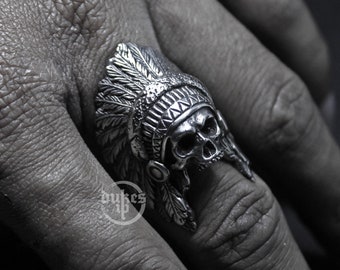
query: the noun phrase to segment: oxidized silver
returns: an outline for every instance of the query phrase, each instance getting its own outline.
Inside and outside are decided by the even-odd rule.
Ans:
[[[129,43],[121,43],[117,47],[114,57],[109,60],[109,64],[106,68],[107,75],[99,84],[99,89],[95,99],[96,109],[96,132],[98,144],[102,147],[104,160],[111,165],[115,174],[121,179],[132,181],[140,186],[146,192],[148,205],[161,213],[166,219],[191,230],[196,230],[196,224],[193,212],[185,198],[185,192],[189,189],[190,181],[187,171],[188,164],[196,165],[201,169],[205,168],[223,157],[230,162],[248,179],[253,179],[253,175],[249,167],[249,162],[236,145],[230,132],[221,114],[215,107],[213,101],[204,85],[194,77],[183,73],[158,52],[148,47],[144,47]]]

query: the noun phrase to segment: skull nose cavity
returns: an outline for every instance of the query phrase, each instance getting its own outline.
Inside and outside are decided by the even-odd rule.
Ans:
[[[217,151],[217,150],[214,144],[210,141],[208,141],[208,143],[207,141],[203,147],[203,154],[205,158],[209,158],[215,155]]]

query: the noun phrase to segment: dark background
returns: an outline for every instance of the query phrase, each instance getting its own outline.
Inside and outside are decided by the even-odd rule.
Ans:
[[[323,107],[323,111],[325,118],[337,140],[340,142],[340,127],[339,123],[340,115],[340,26],[340,0],[306,0],[329,46],[332,65],[331,82],[330,87],[332,91],[332,96],[326,102]],[[0,269],[27,269],[47,269],[38,257],[22,243],[17,238],[14,234],[5,227],[0,225]],[[340,269],[340,265],[336,266],[331,259],[326,256],[323,250],[299,220],[295,213],[289,206],[283,205],[284,210],[293,233],[305,255],[310,265],[313,270],[320,269]]]
[[[334,95],[334,99],[332,102],[328,102],[328,107],[332,107],[334,110],[332,117],[329,122],[331,129],[335,135],[336,139],[340,142],[340,124],[339,120],[340,114],[340,49],[340,0],[308,0],[306,1],[310,8],[328,44],[330,51],[331,61],[332,65],[331,82],[331,89]]]

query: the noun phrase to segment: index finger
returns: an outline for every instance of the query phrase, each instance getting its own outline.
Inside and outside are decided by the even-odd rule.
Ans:
[[[95,91],[101,70],[97,66],[104,67],[104,62],[118,38],[122,38],[122,31],[113,31],[114,10],[126,8],[126,1],[103,2],[99,1],[45,1],[38,6],[39,1],[30,1],[23,3],[16,1],[9,2],[5,1],[0,3],[0,9],[8,11],[0,20],[1,37],[6,41],[6,46],[2,44],[0,95],[0,217],[10,227],[27,243],[39,253],[52,269],[184,269],[183,265],[162,238],[142,218],[128,226],[116,225],[103,213],[102,190],[110,187],[110,192],[119,194],[120,190],[92,154],[83,140],[70,116],[69,111],[80,127],[82,118],[79,107],[85,103],[94,103],[90,96]],[[121,16],[131,16],[130,25],[134,29],[124,28],[129,33],[135,33],[135,26],[143,27],[143,37],[150,42],[155,41],[150,22],[141,18],[148,11],[137,1],[128,1],[135,7],[127,9],[132,13],[136,12],[140,17],[122,12]],[[81,105],[78,89],[74,78],[85,83],[90,82],[82,93],[89,98]],[[17,25],[24,26],[26,21],[30,22],[29,34]],[[131,206],[126,218],[136,216],[136,212]],[[139,37],[131,35],[133,41]],[[40,24],[42,20],[49,25]],[[118,218],[117,212],[113,217]]]

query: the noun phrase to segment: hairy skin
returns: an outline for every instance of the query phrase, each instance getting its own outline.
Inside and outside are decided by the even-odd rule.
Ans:
[[[324,125],[304,83],[299,77],[300,72],[316,100],[324,95],[323,87],[328,67],[327,51],[311,19],[296,22],[291,28],[309,29],[306,44],[313,43],[319,53],[314,66],[321,68],[303,68],[302,64],[309,54],[305,52],[293,62],[284,55],[297,56],[297,45],[278,50],[281,61],[223,7],[216,0],[164,1],[118,0],[114,1],[86,0],[4,1],[0,1],[0,180],[0,217],[54,269],[215,269],[309,269],[291,234],[279,206],[269,189],[258,176],[254,184],[245,179],[226,163],[220,163],[201,175],[194,175],[189,196],[196,213],[199,225],[196,234],[189,233],[171,224],[164,223],[152,210],[146,215],[148,222],[144,218],[129,226],[116,226],[101,216],[100,188],[112,186],[112,181],[92,153],[96,151],[93,138],[94,109],[93,98],[97,89],[97,82],[103,77],[105,64],[119,42],[129,41],[158,48],[185,72],[195,75],[207,84],[218,106],[224,114],[237,138],[253,157],[257,165],[268,172],[269,180],[278,182],[284,187],[290,189],[292,199],[321,240],[328,243],[333,252],[340,242],[339,217],[329,205],[339,205],[339,150]],[[270,36],[273,41],[296,39],[299,34],[275,33],[258,22],[255,30]],[[253,4],[230,2],[241,21],[243,5],[252,10]],[[319,214],[316,218],[309,204],[313,201],[317,201]],[[296,7],[309,18],[303,4]],[[254,20],[249,11],[244,23]],[[292,19],[275,15],[283,21]],[[304,201],[299,200],[302,191]],[[274,11],[275,6],[266,8]]]

